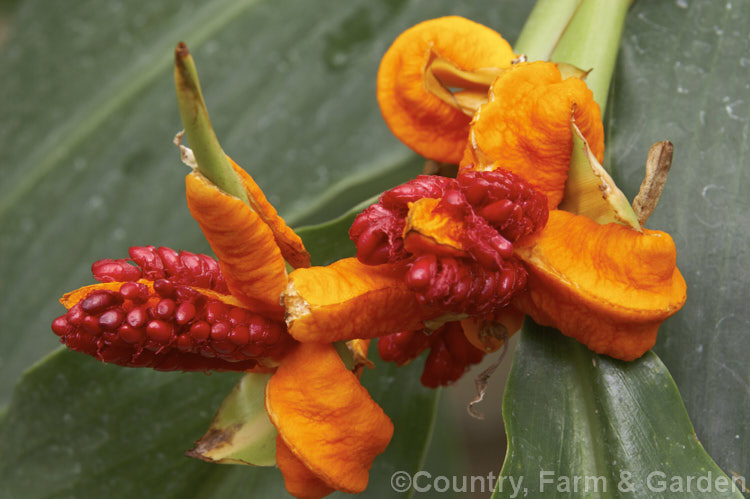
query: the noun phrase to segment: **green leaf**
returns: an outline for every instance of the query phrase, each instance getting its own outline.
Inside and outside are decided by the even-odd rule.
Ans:
[[[729,497],[742,498],[738,489],[732,490],[732,482],[711,459],[696,438],[674,382],[662,362],[651,352],[630,363],[595,354],[579,343],[553,329],[540,327],[529,320],[524,327],[504,396],[503,413],[509,445],[498,488],[493,497],[512,497],[512,484],[521,481],[531,497],[686,497]]]
[[[249,373],[244,375],[220,405],[207,431],[187,454],[192,457],[222,464],[243,464],[259,466],[272,466],[276,464],[275,453],[277,432],[270,420],[265,408],[265,389],[271,374]]]
[[[375,79],[380,56],[400,31],[422,19],[455,13],[482,20],[513,38],[531,6],[517,0],[501,10],[490,0],[463,5],[447,0],[370,0],[301,2],[293,0],[137,0],[103,4],[95,0],[51,4],[43,0],[3,3],[10,10],[0,29],[0,97],[3,118],[0,127],[0,297],[0,405],[4,404],[21,372],[53,350],[58,343],[48,326],[63,309],[55,300],[65,292],[91,282],[89,267],[97,259],[126,257],[128,246],[151,244],[205,252],[211,251],[185,206],[183,178],[188,172],[171,140],[181,128],[172,75],[174,45],[181,40],[188,43],[200,69],[202,87],[216,133],[225,151],[253,175],[278,210],[292,225],[318,223],[340,215],[359,202],[420,173],[423,162],[389,133],[375,101]]]
[[[4,452],[0,453],[0,497],[165,497],[238,497],[250,490],[259,497],[281,497],[285,494],[281,474],[275,469],[216,465],[184,457],[185,450],[205,432],[216,408],[239,378],[238,374],[194,374],[157,372],[149,369],[129,369],[100,363],[83,355],[59,350],[27,372],[16,389],[6,414],[0,418],[0,437]],[[399,469],[413,473],[420,469],[431,433],[439,392],[420,387],[420,364],[398,369],[392,364],[378,364],[374,370],[365,369],[362,382],[393,421],[396,428],[392,442],[384,454],[377,458],[371,472],[371,484],[363,497],[379,498],[391,495],[390,476]]]
[[[742,35],[750,17],[750,2],[706,1],[635,2],[628,17],[605,124],[609,140],[604,159],[617,183],[631,200],[639,190],[649,146],[666,138],[674,143],[674,159],[661,200],[645,226],[668,231],[677,245],[677,263],[687,282],[687,302],[682,310],[661,326],[655,350],[674,378],[702,445],[727,474],[737,473],[750,481],[750,374],[750,318],[748,274],[750,267],[750,220],[746,193],[750,190],[750,157],[747,153],[750,142],[750,58],[750,39]]]

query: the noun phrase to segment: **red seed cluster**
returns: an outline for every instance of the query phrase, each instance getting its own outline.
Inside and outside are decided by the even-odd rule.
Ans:
[[[405,215],[399,214],[394,210],[386,208],[381,204],[373,204],[358,215],[349,230],[349,236],[354,241],[357,248],[357,258],[363,263],[370,265],[376,265],[395,262],[407,257],[403,244],[403,232],[405,224]]]
[[[428,336],[421,330],[397,333],[379,338],[378,343],[378,349],[382,360],[395,362],[399,365],[404,365],[418,356],[429,347],[430,352],[425,362],[421,381],[424,386],[433,388],[450,384],[458,380],[471,365],[479,363],[484,356],[483,352],[472,345],[466,338],[459,322],[449,322]]]
[[[104,361],[131,367],[151,367],[161,370],[225,370],[242,371],[255,367],[261,358],[279,359],[293,343],[283,323],[272,321],[240,307],[233,306],[200,293],[191,287],[164,279],[156,279],[152,289],[142,283],[124,282],[117,291],[100,289],[93,292],[52,322],[52,329],[69,348],[95,356]]]
[[[167,279],[176,284],[184,284],[195,287],[210,289],[220,293],[228,293],[225,279],[221,273],[219,263],[214,259],[206,255],[183,251],[178,252],[172,249],[164,247],[146,246],[142,247],[130,247],[129,252],[130,258],[138,267],[131,265],[128,259],[105,259],[95,262],[92,266],[92,273],[99,282],[116,282],[135,281],[144,278],[154,281],[160,279]]]
[[[376,265],[396,262],[409,257],[403,247],[403,234],[408,208],[408,204],[422,198],[438,198],[442,196],[446,189],[455,183],[455,179],[445,177],[421,175],[410,181],[383,193],[380,198],[379,202],[369,207],[356,217],[349,231],[349,235],[357,248],[357,258],[363,263],[370,265]]]
[[[501,169],[491,171],[479,171],[465,170],[458,176],[457,181],[468,202],[472,205],[477,214],[498,230],[507,239],[512,242],[525,235],[530,234],[546,225],[548,217],[548,203],[545,195],[535,190],[520,177],[508,171]]]
[[[456,179],[438,176],[421,176],[384,193],[378,203],[368,208],[355,219],[349,233],[357,248],[357,258],[365,264],[375,265],[403,260],[410,256],[403,248],[403,233],[409,204],[422,198],[441,198],[440,206],[458,213],[465,221],[469,252],[474,259],[489,268],[501,268],[503,259],[512,254],[512,242],[543,227],[548,219],[547,201],[545,195],[536,191],[520,177],[508,171],[499,169],[494,171],[480,172],[465,170]]]
[[[499,270],[490,270],[475,262],[468,260],[430,254],[426,254],[416,258],[410,265],[406,277],[407,285],[417,293],[417,298],[423,306],[447,312],[477,316],[489,315],[506,306],[514,295],[525,287],[527,274],[521,262],[514,257],[505,260]]]

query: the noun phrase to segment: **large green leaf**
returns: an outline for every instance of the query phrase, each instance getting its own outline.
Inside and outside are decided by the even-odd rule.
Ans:
[[[618,184],[632,200],[641,181],[646,154],[651,143],[669,138],[674,144],[674,162],[662,199],[646,226],[671,232],[678,249],[677,262],[689,286],[686,307],[662,326],[655,350],[673,375],[701,443],[724,471],[750,478],[750,344],[750,287],[747,282],[750,265],[750,222],[746,192],[750,187],[750,157],[748,153],[750,105],[750,40],[745,34],[750,13],[750,1],[635,2],[627,22],[606,123],[609,138],[608,159]]]
[[[0,421],[0,498],[66,497],[157,497],[164,498],[203,497],[247,497],[243,491],[253,491],[253,497],[280,497],[284,495],[283,479],[277,469],[213,464],[187,458],[183,454],[206,430],[215,410],[240,377],[236,374],[201,374],[161,373],[145,369],[129,369],[105,365],[79,354],[60,350],[27,372],[15,391],[7,412]],[[419,380],[421,365],[400,368],[388,363],[364,372],[362,382],[395,423],[394,437],[386,452],[377,458],[371,472],[371,483],[363,497],[381,498],[391,494],[390,477],[395,471],[404,470],[414,473],[420,468],[430,436],[439,392],[421,387]]]
[[[527,320],[516,354],[504,398],[503,416],[508,434],[508,451],[495,497],[513,497],[515,484],[520,484],[533,497],[690,497],[743,497],[736,488],[732,493],[732,482],[709,457],[696,438],[673,380],[658,357],[651,352],[630,363],[595,354],[579,343],[550,328],[543,328]]]
[[[742,173],[749,165],[743,154],[748,140],[747,118],[750,87],[746,84],[748,40],[738,36],[750,13],[750,2],[637,2],[629,14],[606,122],[608,135],[607,160],[619,185],[632,197],[640,185],[646,153],[652,142],[669,138],[675,145],[675,161],[664,196],[647,226],[671,232],[678,247],[678,263],[688,283],[688,301],[683,310],[662,326],[656,349],[673,373],[695,425],[696,436],[685,415],[676,388],[665,367],[653,353],[629,365],[596,356],[551,330],[524,332],[504,401],[504,416],[508,427],[509,455],[503,470],[505,476],[525,476],[530,490],[539,492],[539,470],[549,470],[557,477],[604,476],[612,496],[655,496],[658,491],[648,489],[649,472],[663,473],[669,479],[706,476],[750,477],[750,450],[745,441],[750,425],[747,415],[750,408],[750,353],[747,272],[750,231],[742,188],[749,186]],[[635,490],[630,495],[617,490],[620,472],[632,473]],[[693,487],[690,496],[722,497],[712,481],[710,489]],[[554,484],[548,486],[543,497],[569,496],[555,491]],[[717,468],[696,439],[700,440],[721,469]],[[511,494],[507,483],[501,498]],[[658,487],[659,474],[651,485]],[[744,76],[730,78],[740,70]]]
[[[75,2],[0,2],[0,10],[9,7],[8,35],[1,47],[0,121],[0,297],[0,404],[5,402],[22,371],[43,357],[56,346],[48,324],[62,310],[54,301],[60,293],[90,281],[88,266],[97,258],[124,256],[129,245],[152,243],[205,252],[208,248],[184,206],[181,168],[170,139],[179,126],[170,73],[171,50],[178,39],[186,40],[197,58],[212,119],[226,150],[253,173],[283,214],[295,223],[323,221],[419,170],[419,161],[388,134],[374,102],[374,79],[378,58],[398,32],[424,18],[458,12],[495,28],[513,40],[532,4],[525,0],[481,0],[459,4],[445,0],[369,0],[298,2],[292,0]],[[665,138],[675,141],[675,167],[663,200],[648,226],[674,232],[681,266],[690,287],[687,308],[665,324],[656,349],[675,377],[701,442],[724,470],[750,476],[750,447],[744,441],[750,429],[750,376],[746,272],[750,229],[744,200],[748,106],[748,39],[744,35],[750,7],[746,1],[683,0],[672,2],[636,2],[628,19],[607,122],[609,134],[608,161],[621,188],[632,197],[637,188],[649,143]],[[230,376],[193,377],[141,371],[104,367],[80,355],[59,353],[27,372],[0,427],[2,435],[24,435],[32,447],[19,448],[29,459],[21,463],[18,453],[2,462],[4,473],[68,487],[76,467],[66,468],[72,452],[101,467],[91,474],[81,469],[77,481],[105,494],[103,484],[124,485],[129,473],[149,472],[160,465],[181,480],[207,465],[180,458],[181,442],[197,438],[235,378]],[[105,408],[106,395],[124,386],[143,395],[143,405],[154,406],[154,387],[165,386],[164,400],[196,400],[199,417],[180,426],[171,425],[172,408],[159,406],[136,426],[147,436],[155,429],[143,426],[144,421],[170,421],[170,432],[154,438],[174,446],[151,460],[118,461],[118,446],[56,446],[60,421],[86,394],[68,385],[69,404],[49,408],[33,395],[53,392],[57,383],[95,378],[103,399],[76,417],[100,415],[112,426],[133,407]],[[273,498],[281,483],[261,484],[269,476],[214,465],[193,495],[232,497],[239,490],[255,490]],[[404,412],[415,403],[408,387],[394,389],[401,379],[386,375],[384,391],[399,391]],[[57,495],[88,495],[80,489],[57,489]],[[391,496],[386,477],[373,481],[381,484],[381,496]],[[0,19],[0,45],[5,32],[5,18]],[[59,457],[52,463],[43,459],[46,452]]]
[[[186,40],[196,58],[213,124],[226,151],[254,175],[279,210],[292,224],[321,222],[419,171],[421,162],[392,136],[382,121],[375,99],[375,77],[380,56],[399,32],[422,19],[455,12],[482,20],[514,37],[531,5],[511,1],[507,10],[488,0],[461,6],[447,0],[368,0],[302,2],[291,0],[138,0],[103,4],[94,0],[55,2],[28,0],[18,3],[8,19],[6,41],[0,48],[0,106],[2,113],[0,132],[0,265],[3,277],[0,281],[0,404],[5,403],[20,372],[56,347],[48,324],[62,310],[55,300],[64,292],[90,282],[89,265],[98,258],[126,256],[129,245],[153,244],[206,252],[207,245],[185,206],[182,177],[186,172],[170,139],[181,128],[172,83],[171,55],[177,41]]]
[[[246,497],[249,491],[262,498],[284,495],[278,471],[213,465],[185,458],[181,453],[204,432],[216,407],[237,380],[237,375],[182,375],[104,366],[82,355],[61,351],[45,357],[56,345],[48,324],[63,310],[55,301],[61,293],[90,282],[89,265],[98,258],[124,256],[130,244],[156,244],[207,252],[208,247],[185,207],[182,176],[186,173],[170,140],[180,126],[172,86],[171,53],[178,39],[187,41],[196,57],[213,122],[225,149],[251,171],[283,215],[293,223],[324,220],[418,172],[422,162],[394,139],[382,123],[373,94],[379,57],[398,32],[421,19],[454,12],[480,18],[487,5],[456,6],[450,1],[310,2],[255,0],[182,1],[107,3],[90,1],[55,3],[32,0],[18,3],[7,20],[8,36],[0,51],[3,120],[0,129],[0,249],[3,278],[0,282],[0,404],[6,401],[21,372],[39,361],[22,376],[1,419],[0,495],[4,497],[74,496],[79,497]],[[374,465],[368,496],[391,496],[390,475],[394,470],[418,471],[429,440],[438,393],[419,386],[419,362],[399,371],[388,365],[364,373],[363,382],[397,425],[392,444]],[[347,234],[338,227],[333,235],[310,229],[305,237],[330,241],[330,248],[312,252],[315,260],[323,262],[350,251],[334,240]],[[525,15],[523,6],[510,18],[493,11],[487,21],[503,20],[512,34]]]

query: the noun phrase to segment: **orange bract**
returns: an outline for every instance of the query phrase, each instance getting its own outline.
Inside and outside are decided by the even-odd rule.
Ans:
[[[591,92],[583,81],[575,77],[563,79],[555,64],[543,62],[517,64],[502,74],[492,85],[490,102],[482,106],[474,117],[468,142],[461,166],[481,170],[503,168],[521,176],[537,189],[547,195],[550,209],[555,209],[562,199],[573,146],[573,139],[570,124],[572,115],[597,159],[602,162],[604,146],[600,109]]]
[[[240,180],[246,192],[252,207],[272,232],[283,257],[293,268],[310,267],[310,256],[303,244],[301,239],[285,222],[277,213],[275,209],[268,201],[260,187],[256,184],[253,178],[242,168],[234,162],[231,158],[227,157]]]
[[[418,254],[427,252],[439,255],[462,257],[467,255],[463,242],[465,235],[465,227],[463,219],[448,211],[440,208],[440,199],[428,198],[423,198],[410,204],[404,231],[404,248],[411,253]]]
[[[402,330],[411,330],[420,328],[425,317],[414,292],[408,289],[404,278],[406,267],[395,264],[372,266],[363,264],[354,258],[346,258],[325,267],[314,267],[296,270],[289,275],[289,284],[282,297],[286,312],[286,320],[291,335],[301,342],[328,342],[361,338],[372,338]]]
[[[281,435],[277,434],[276,443],[276,463],[283,475],[286,489],[290,494],[298,499],[319,499],[333,492],[335,490],[324,483],[320,478],[307,468],[301,460],[295,456],[285,443]]]
[[[451,16],[426,21],[407,30],[397,38],[382,59],[377,78],[377,95],[382,114],[391,131],[403,142],[420,154],[434,160],[451,163],[459,163],[467,139],[470,117],[431,93],[425,86],[425,72],[427,63],[434,56],[446,59],[462,70],[469,71],[486,68],[507,68],[515,57],[511,47],[500,35],[491,29],[461,17]]]
[[[299,344],[287,357],[268,383],[266,390],[266,407],[271,420],[291,452],[328,486],[350,493],[362,492],[367,486],[370,468],[375,457],[384,451],[393,435],[393,424],[360,383],[355,375],[347,370],[331,344]]]
[[[522,239],[515,244],[516,254],[525,262],[528,273],[528,291],[515,300],[516,305],[540,324],[555,327],[594,350],[622,360],[632,360],[639,357],[654,345],[659,324],[682,307],[686,298],[686,284],[676,266],[676,250],[671,237],[663,232],[644,229],[643,234],[621,224],[599,225],[588,218],[557,210],[551,212],[547,226],[540,232]]]
[[[249,309],[270,314],[274,318],[279,317],[284,313],[278,301],[280,294],[286,285],[286,273],[284,260],[270,228],[257,213],[239,199],[225,193],[196,171],[186,176],[186,195],[189,208],[193,217],[197,221],[218,259],[230,291]]]

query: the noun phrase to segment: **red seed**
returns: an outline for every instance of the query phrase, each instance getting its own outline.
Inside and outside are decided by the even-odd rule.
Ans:
[[[228,340],[232,343],[236,345],[243,345],[247,344],[250,338],[249,327],[242,325],[239,326],[235,326],[229,333],[228,336]]]
[[[195,254],[191,252],[185,251],[181,251],[179,255],[180,261],[182,266],[187,269],[189,273],[195,276],[199,276],[203,274],[203,270],[200,258]]]
[[[115,260],[111,259],[103,259],[97,261],[92,264],[92,273],[96,280],[103,282],[108,282],[137,281],[141,276],[141,270],[131,265],[124,259]]]
[[[118,335],[121,339],[127,343],[134,344],[138,344],[142,343],[145,339],[145,333],[143,329],[138,327],[133,327],[127,324],[124,324],[119,327],[118,331]]]
[[[192,302],[201,295],[201,294],[187,286],[181,285],[177,285],[175,291],[175,296],[177,300],[185,302]]]
[[[251,315],[246,310],[239,307],[231,307],[227,315],[231,324],[234,325],[239,324],[243,324],[247,322],[251,319]]]
[[[73,328],[66,318],[67,314],[63,314],[63,315],[56,318],[52,323],[52,329],[55,334],[59,336],[63,336],[71,332]]]
[[[434,175],[421,175],[416,178],[406,183],[389,190],[381,195],[380,202],[384,207],[392,209],[399,209],[405,212],[409,202],[413,202],[422,198],[438,198],[442,196],[446,189],[456,184],[456,179]]]
[[[428,287],[431,283],[433,278],[437,272],[437,257],[431,254],[427,254],[416,259],[409,270],[406,276],[407,285],[414,290],[419,290]]]
[[[89,314],[97,314],[111,307],[121,303],[122,298],[112,292],[103,290],[99,290],[94,292],[81,302],[81,308]]]
[[[498,234],[490,239],[490,243],[492,247],[496,250],[501,257],[505,259],[510,258],[513,254],[513,247],[511,243],[501,235]]]
[[[119,309],[111,309],[99,315],[98,323],[100,327],[106,331],[112,331],[118,328],[122,323],[125,316],[124,312]]]
[[[200,341],[204,341],[208,339],[210,335],[211,330],[211,326],[207,322],[203,321],[199,321],[192,324],[189,332],[192,337],[196,340]]]
[[[160,257],[168,276],[178,275],[182,269],[182,265],[179,257],[179,253],[171,248],[163,247],[159,247],[156,251],[159,256]]]
[[[159,301],[156,306],[154,313],[156,317],[166,320],[170,318],[174,312],[176,307],[176,304],[174,300],[166,298]]]
[[[210,323],[214,323],[224,318],[228,311],[228,306],[220,301],[215,300],[208,303],[206,307],[206,320]]]
[[[415,331],[411,331],[395,333],[385,336],[379,338],[377,343],[380,356],[384,361],[394,362],[398,365],[404,365],[418,356],[426,349],[429,344],[429,336],[425,334],[421,329]]]
[[[177,307],[175,311],[175,320],[177,324],[182,325],[187,323],[195,317],[196,313],[196,308],[194,304],[189,302],[184,303],[180,303]]]
[[[82,322],[86,315],[81,307],[81,303],[79,302],[69,309],[66,315],[66,317],[69,323],[75,326],[81,326]]]
[[[149,338],[160,343],[166,343],[171,337],[173,333],[173,326],[170,324],[161,320],[151,320],[146,327],[146,333]]]
[[[148,298],[148,288],[144,284],[131,282],[127,282],[120,287],[119,294],[125,299],[133,301],[135,303],[144,303]]]
[[[212,348],[218,353],[223,354],[227,354],[235,351],[236,347],[235,345],[228,341],[216,341],[211,344]]]
[[[166,298],[170,298],[174,296],[175,292],[175,285],[168,280],[164,279],[157,279],[154,283],[154,290],[161,296]]]
[[[83,330],[87,333],[93,335],[98,335],[102,332],[98,322],[98,318],[95,316],[88,315],[83,318],[82,325]]]
[[[145,325],[148,319],[147,312],[142,308],[133,308],[127,313],[126,318],[126,323],[132,327],[137,328],[141,327]]]
[[[190,335],[186,334],[178,336],[176,344],[177,348],[182,351],[192,351],[194,343]]]
[[[249,357],[258,357],[262,356],[265,352],[263,346],[255,343],[251,343],[245,347],[240,350],[241,352]]]
[[[501,199],[490,204],[482,208],[479,213],[483,217],[492,225],[501,225],[508,217],[516,206],[510,199]]]
[[[225,322],[217,322],[211,326],[210,335],[212,341],[221,341],[227,338],[230,328],[229,324]]]
[[[143,247],[133,247],[129,248],[129,254],[132,260],[141,267],[144,277],[153,280],[164,278],[166,275],[163,264],[154,246],[147,246]]]
[[[357,249],[357,258],[363,263],[370,265],[376,265],[384,263],[398,261],[406,257],[403,245],[403,234],[406,212],[401,212],[383,207],[381,204],[374,204],[366,209],[356,217],[349,231],[350,239],[354,242]]]

